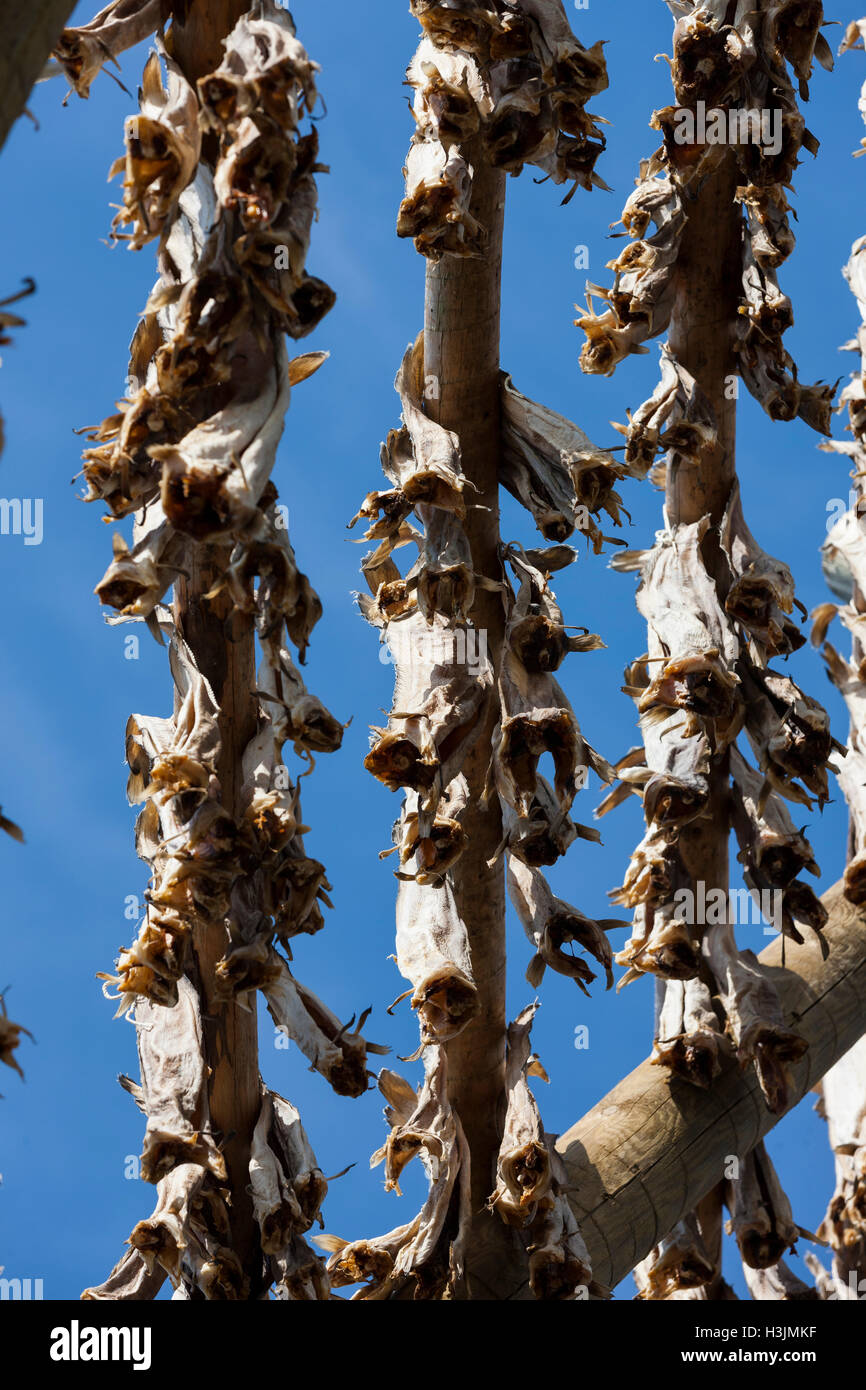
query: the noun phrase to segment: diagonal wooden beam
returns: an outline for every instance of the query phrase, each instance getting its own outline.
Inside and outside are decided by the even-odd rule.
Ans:
[[[647,1059],[612,1090],[557,1142],[568,1172],[570,1201],[590,1251],[595,1279],[612,1288],[722,1179],[727,1158],[746,1154],[781,1119],[767,1111],[752,1067],[743,1072],[731,1061],[707,1092],[677,1079]],[[791,1108],[799,1103],[866,1030],[866,912],[850,906],[839,882],[822,898],[831,916],[823,934],[830,949],[825,960],[814,937],[801,946],[785,941],[786,961],[782,967],[782,938],[777,938],[759,957],[778,989],[787,1022],[810,1043],[806,1057],[792,1069]]]
[[[7,3],[0,7],[0,148],[2,148],[11,126],[24,110],[31,90],[74,8],[74,0],[27,0],[26,5]]]

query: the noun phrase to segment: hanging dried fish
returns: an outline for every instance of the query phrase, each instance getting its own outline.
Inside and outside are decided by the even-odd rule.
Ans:
[[[726,1187],[726,1200],[731,1217],[726,1230],[736,1238],[744,1264],[748,1267],[766,1269],[776,1265],[786,1250],[794,1251],[801,1230],[793,1221],[791,1208],[763,1142],[761,1142],[741,1160],[738,1179],[729,1181]]]
[[[598,120],[586,112],[586,103],[608,86],[601,42],[586,50],[572,32],[561,0],[521,0],[520,4],[508,2],[494,5],[412,4],[425,32],[406,77],[414,92],[413,111],[416,129],[405,166],[406,192],[398,218],[397,235],[414,238],[417,251],[435,261],[443,255],[476,256],[484,253],[486,232],[469,213],[474,169],[463,148],[474,142],[492,166],[518,175],[526,162],[534,165],[557,184],[572,183],[566,202],[577,188],[607,187],[594,169],[606,143]]]
[[[125,128],[126,153],[112,165],[109,178],[123,171],[123,204],[112,224],[114,239],[129,241],[131,249],[137,250],[164,232],[180,195],[194,176],[200,156],[200,136],[197,99],[177,66],[158,43],[157,53],[151,54],[144,68],[139,114],[128,119]],[[160,68],[160,58],[166,66],[167,79],[164,86]],[[131,232],[122,231],[131,226]]]
[[[356,1031],[351,1031],[355,1018],[343,1024],[324,1003],[293,977],[284,958],[272,950],[267,960],[274,973],[261,984],[269,1011],[277,1027],[299,1047],[314,1069],[326,1079],[338,1095],[359,1096],[368,1090],[367,1052],[388,1053],[389,1048],[367,1042],[360,1033],[370,1009],[361,1014]]]
[[[90,499],[102,498],[115,518],[136,512],[132,549],[119,539],[98,596],[124,618],[143,618],[159,641],[167,637],[177,702],[171,719],[134,716],[127,732],[130,800],[142,806],[136,829],[137,851],[151,868],[146,914],[136,941],[107,980],[137,1020],[143,1085],[128,1084],[147,1116],[142,1175],[159,1186],[157,1209],[130,1236],[131,1253],[90,1297],[153,1297],[166,1276],[179,1297],[237,1301],[268,1296],[296,1302],[330,1297],[323,1263],[304,1242],[327,1188],[293,1106],[264,1090],[252,1138],[249,1184],[266,1264],[243,1265],[234,1249],[232,1184],[220,1147],[229,1137],[210,1123],[211,1079],[224,1061],[200,1021],[204,997],[210,1018],[230,1008],[253,1010],[256,990],[262,989],[275,1020],[340,1095],[360,1095],[368,1088],[367,1053],[388,1051],[366,1041],[352,1019],[346,1025],[294,978],[272,943],[319,930],[329,898],[324,866],[306,854],[298,785],[282,762],[285,744],[307,762],[340,746],[343,727],[306,687],[290,655],[290,642],[302,660],[322,606],[294,556],[271,475],[292,387],[312,376],[328,355],[317,351],[289,360],[283,335],[303,337],[333,304],[333,293],[304,268],[316,206],[317,134],[301,135],[300,120],[315,109],[317,70],[295,35],[292,17],[272,0],[254,0],[225,42],[224,61],[193,88],[185,81],[173,43],[163,84],[156,54],[147,61],[139,114],[126,124],[124,204],[113,227],[135,249],[159,239],[159,278],[131,347],[129,397],[92,434],[84,465]],[[159,601],[179,575],[194,585],[190,598],[211,619],[210,605],[259,640],[264,655],[257,679],[248,674],[259,717],[234,778],[223,788],[225,731],[237,717],[208,682],[182,605],[171,620]],[[104,12],[91,35],[68,30],[63,43],[82,60],[74,78],[84,92],[103,59],[120,50],[147,7],[121,1]],[[217,576],[210,593],[197,593],[191,576],[206,567]],[[209,948],[222,937],[223,953],[215,965]],[[217,133],[218,141],[200,141],[199,130]]]
[[[821,1100],[817,1108],[828,1121],[830,1145],[834,1153],[836,1186],[818,1235],[831,1246],[833,1254],[832,1276],[835,1296],[839,1298],[857,1298],[862,1291],[860,1283],[866,1251],[866,1083],[866,1042],[861,1039],[824,1077],[821,1084]]]
[[[385,1190],[400,1193],[399,1179],[404,1168],[417,1154],[428,1178],[429,1193],[417,1218],[383,1237],[350,1243],[333,1236],[314,1237],[317,1244],[332,1252],[327,1271],[334,1288],[363,1281],[366,1285],[352,1297],[365,1300],[389,1298],[409,1283],[416,1299],[435,1299],[458,1289],[462,1275],[459,1253],[462,1232],[469,1217],[467,1202],[468,1151],[459,1121],[448,1100],[446,1051],[433,1045],[424,1052],[425,1079],[417,1094],[402,1078],[386,1070],[379,1075],[379,1087],[388,1103],[385,1113],[390,1131],[386,1144],[371,1158],[371,1167],[385,1161]]]
[[[565,1174],[551,1137],[544,1132],[538,1107],[529,1085],[529,1076],[549,1080],[536,1055],[530,1053],[531,1028],[538,1004],[527,1006],[509,1027],[506,1063],[507,1110],[497,1164],[497,1183],[488,1203],[504,1222],[518,1230],[529,1255],[529,1285],[536,1299],[565,1302],[599,1289],[593,1281],[589,1255],[564,1192]]]
[[[737,1057],[743,1068],[753,1062],[768,1109],[774,1114],[782,1114],[787,1107],[790,1085],[790,1066],[802,1058],[809,1046],[804,1039],[786,1027],[776,989],[751,951],[738,951],[731,924],[710,927],[705,939],[708,944],[708,956],[719,990],[727,1021],[727,1030],[736,1048]]]
[[[85,26],[63,28],[53,55],[77,95],[87,99],[93,81],[107,63],[117,64],[117,58],[121,53],[143,41],[161,27],[163,17],[161,0],[113,0]]]
[[[610,455],[594,446],[584,433],[559,414],[529,400],[515,388],[510,377],[502,373],[503,452],[501,470],[501,483],[529,510],[546,541],[563,542],[578,528],[586,533],[596,553],[600,553],[604,539],[594,519],[603,510],[619,527],[621,498],[613,486],[626,472]]]
[[[603,966],[608,990],[613,982],[611,949],[606,933],[625,924],[615,919],[592,920],[553,894],[543,875],[511,854],[508,860],[507,884],[510,898],[528,938],[536,950],[526,971],[527,982],[535,988],[539,986],[547,968],[574,980],[584,993],[590,993],[585,986],[596,977],[583,959],[564,949],[574,941]]]
[[[714,1278],[716,1270],[704,1243],[694,1214],[690,1214],[679,1222],[665,1239],[656,1245],[646,1258],[635,1267],[634,1275],[638,1288],[638,1300],[665,1300],[678,1291],[702,1288]]]
[[[721,1059],[730,1053],[730,1043],[721,1028],[708,985],[697,976],[682,981],[674,980],[665,983],[663,1000],[656,1027],[652,1064],[667,1067],[675,1076],[707,1090],[721,1071]]]

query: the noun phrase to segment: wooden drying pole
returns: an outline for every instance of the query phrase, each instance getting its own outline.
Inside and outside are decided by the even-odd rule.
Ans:
[[[468,837],[467,847],[452,873],[455,898],[467,930],[479,1006],[477,1016],[448,1047],[450,1100],[461,1120],[471,1153],[473,1223],[466,1253],[466,1289],[468,1298],[506,1299],[522,1281],[525,1258],[511,1230],[486,1205],[493,1189],[505,1107],[506,969],[504,856],[489,866],[503,839],[501,811],[495,793],[481,803],[487,785],[491,742],[499,707],[494,693],[472,749],[461,769],[468,782],[470,800],[461,820]],[[470,213],[489,233],[485,253],[480,257],[445,256],[426,265],[424,359],[427,415],[460,437],[463,473],[474,487],[464,526],[476,575],[502,581],[499,523],[500,398],[499,363],[502,250],[506,175],[489,164],[479,140],[467,142],[463,153],[474,171]],[[504,612],[501,594],[478,587],[470,616],[474,628],[486,635],[487,653],[498,679],[504,640]]]
[[[227,948],[227,933],[221,920],[195,926],[193,942],[203,994],[202,1003],[204,1054],[209,1070],[209,1114],[226,1162],[231,1193],[232,1246],[248,1274],[253,1268],[259,1237],[248,1190],[251,1141],[260,1106],[257,1017],[255,1010],[243,1009],[236,1000],[214,998],[215,966]],[[196,666],[212,686],[219,708],[221,752],[218,770],[224,808],[231,818],[241,818],[242,753],[256,731],[255,648],[252,618],[235,618],[230,632],[232,601],[225,592],[213,601],[204,598],[224,572],[225,550],[220,558],[212,546],[189,544],[188,573],[176,581],[173,609],[174,623],[190,647]],[[224,40],[248,8],[248,0],[192,0],[181,23],[176,16],[171,29],[173,55],[193,89],[198,79],[220,66]],[[203,141],[202,160],[214,166],[216,159],[215,141]]]
[[[611,1288],[626,1276],[674,1226],[720,1184],[728,1158],[745,1156],[783,1117],[767,1110],[753,1067],[742,1071],[732,1059],[725,1059],[711,1089],[702,1091],[645,1060],[557,1142],[567,1168],[569,1200],[591,1255],[595,1279]],[[803,1059],[793,1066],[788,1110],[797,1106],[863,1034],[866,1023],[866,910],[854,908],[843,896],[841,881],[822,897],[830,918],[822,934],[830,950],[825,959],[815,936],[801,946],[779,937],[758,957],[779,993],[784,1018],[810,1045]],[[781,965],[784,944],[786,965]]]
[[[28,0],[24,5],[8,2],[0,8],[0,149],[4,143],[12,125],[24,110],[30,93],[74,8],[74,0]]]
[[[733,151],[727,150],[720,164],[697,187],[693,202],[686,203],[687,216],[678,263],[678,290],[669,333],[671,355],[693,376],[712,406],[717,425],[717,445],[696,464],[671,454],[667,464],[665,505],[668,527],[692,524],[709,515],[710,527],[702,546],[703,559],[724,604],[727,566],[720,547],[718,532],[736,476],[736,395],[731,386],[738,382],[734,340],[740,300],[741,266],[741,213],[734,197],[739,179]],[[709,794],[706,815],[681,828],[677,846],[694,893],[700,880],[708,893],[719,888],[727,895],[729,887],[728,827],[730,823],[728,755],[714,761],[709,776]],[[697,1214],[702,1236],[717,1272],[706,1292],[712,1300],[721,1286],[722,1192],[721,1185]]]

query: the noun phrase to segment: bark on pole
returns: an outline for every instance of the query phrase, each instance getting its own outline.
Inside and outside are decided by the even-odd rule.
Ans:
[[[671,1077],[647,1059],[558,1140],[558,1146],[568,1172],[570,1201],[590,1253],[595,1277],[612,1289],[688,1213],[720,1182],[727,1158],[746,1155],[779,1121],[765,1106],[755,1072],[727,1061],[711,1089],[704,1091]],[[759,957],[779,993],[786,1022],[810,1043],[803,1060],[793,1066],[788,1110],[794,1108],[862,1035],[866,1018],[866,914],[845,900],[840,882],[822,898],[831,916],[823,934],[830,949],[825,960],[815,939],[800,946],[778,937]],[[786,967],[780,966],[783,944],[786,952]]]
[[[31,90],[74,8],[74,0],[28,0],[25,5],[8,3],[0,9],[0,149],[4,143],[12,125],[25,108]]]
[[[481,804],[488,776],[490,743],[499,710],[492,699],[485,722],[462,770],[469,784],[470,806],[463,820],[469,843],[453,879],[460,916],[466,922],[479,1006],[478,1016],[449,1046],[449,1096],[462,1122],[472,1156],[472,1206],[475,1224],[466,1256],[469,1297],[506,1298],[519,1277],[508,1273],[514,1238],[496,1215],[487,1210],[502,1130],[506,1039],[505,990],[506,962],[504,856],[488,867],[502,839],[502,821],[497,797]],[[490,167],[483,150],[466,145],[466,157],[475,169],[470,213],[490,234],[483,258],[446,257],[426,265],[424,359],[430,417],[460,436],[464,474],[477,489],[464,528],[471,547],[475,574],[500,580],[499,531],[500,388],[499,359],[502,250],[506,175]],[[498,676],[504,633],[504,613],[500,594],[478,589],[470,618],[476,630],[486,633],[488,654]]]
[[[213,1128],[225,1138],[223,1148],[232,1194],[230,1213],[234,1248],[246,1269],[250,1268],[249,1256],[259,1243],[248,1187],[251,1140],[260,1106],[257,1024],[256,1011],[242,1008],[235,999],[218,1001],[212,997],[216,963],[225,954],[227,939],[223,922],[196,927],[193,942],[205,994],[202,1002],[205,1054],[210,1069],[209,1102]],[[173,610],[178,630],[189,645],[198,667],[214,689],[220,711],[221,756],[219,770],[224,806],[231,817],[241,816],[242,752],[256,731],[255,654],[252,621],[235,622],[228,633],[232,603],[225,592],[215,600],[204,600],[220,575],[205,546],[197,546],[186,576],[177,580]],[[173,21],[173,54],[191,84],[219,66],[224,39],[248,7],[247,0],[193,0],[183,23]]]
[[[680,253],[681,278],[669,333],[669,347],[675,359],[696,379],[712,407],[717,423],[717,445],[695,466],[673,453],[667,462],[665,501],[668,527],[694,523],[709,515],[712,528],[721,522],[736,475],[736,398],[729,385],[736,377],[734,330],[738,315],[741,255],[741,217],[735,198],[738,176],[735,161],[730,153],[703,185],[690,207]],[[702,879],[706,892],[729,889],[728,827],[730,823],[728,758],[715,761],[711,772],[707,816],[682,828],[678,842],[680,856],[692,882],[692,891]],[[713,1258],[717,1274],[705,1293],[712,1299],[722,1290],[721,1261],[723,1206],[721,1186],[703,1202],[697,1219],[705,1245]],[[704,559],[709,572],[720,586],[727,569],[714,528],[704,539]]]

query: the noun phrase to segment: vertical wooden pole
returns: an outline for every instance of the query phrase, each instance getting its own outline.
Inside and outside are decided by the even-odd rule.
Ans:
[[[26,4],[5,4],[0,7],[0,147],[1,149],[12,125],[24,109],[31,91],[74,8],[74,0],[27,0]]]
[[[223,921],[197,926],[193,942],[201,977],[205,1054],[210,1071],[209,1092],[211,1120],[218,1137],[222,1139],[231,1192],[230,1216],[234,1249],[248,1274],[254,1275],[259,1240],[248,1190],[251,1140],[260,1105],[257,1022],[256,1013],[213,997],[215,964],[225,952],[229,940]],[[219,723],[222,746],[218,771],[224,808],[234,818],[241,814],[242,753],[256,731],[255,648],[252,620],[236,624],[230,641],[226,630],[232,602],[223,594],[216,600],[204,599],[224,570],[227,553],[191,543],[187,577],[177,580],[173,616],[193,655],[198,667],[211,684],[220,708]],[[173,55],[191,84],[220,65],[224,39],[248,8],[247,0],[192,0],[183,23],[173,22]]]
[[[467,928],[480,1008],[475,1020],[448,1046],[450,1098],[463,1125],[471,1152],[473,1229],[467,1256],[467,1293],[470,1298],[507,1299],[524,1282],[512,1232],[485,1207],[493,1188],[504,1114],[506,953],[504,862],[487,867],[503,836],[501,815],[495,793],[487,806],[481,800],[487,782],[492,735],[498,716],[498,702],[494,694],[475,744],[462,769],[470,788],[469,807],[462,820],[469,844],[452,874],[456,900]],[[499,350],[502,247],[506,175],[489,167],[482,150],[469,143],[463,152],[474,170],[471,215],[489,231],[486,253],[480,258],[444,257],[427,268],[424,343],[429,415],[460,437],[464,472],[476,488],[465,526],[476,573],[498,581],[502,575],[499,541],[499,494],[500,422]],[[478,589],[471,615],[472,622],[486,637],[488,655],[498,675],[505,631],[503,604],[499,593]]]
[[[679,289],[669,336],[672,355],[693,376],[712,405],[718,428],[718,445],[696,466],[673,455],[668,464],[665,503],[668,525],[695,523],[708,514],[714,527],[721,521],[736,474],[736,362],[734,343],[741,284],[741,215],[734,198],[739,176],[732,150],[719,165],[700,186],[693,202],[687,206],[688,218],[678,263]],[[697,882],[703,880],[708,895],[714,888],[729,892],[729,830],[730,822],[729,757],[714,760],[710,775],[710,793],[706,816],[682,828],[677,845],[694,894]],[[723,1209],[721,1184],[703,1200],[698,1211],[699,1225],[708,1251],[720,1261]],[[717,532],[711,529],[704,540],[704,561],[717,583],[721,603],[725,598],[726,570]],[[723,1286],[720,1274],[706,1292],[712,1299]]]

